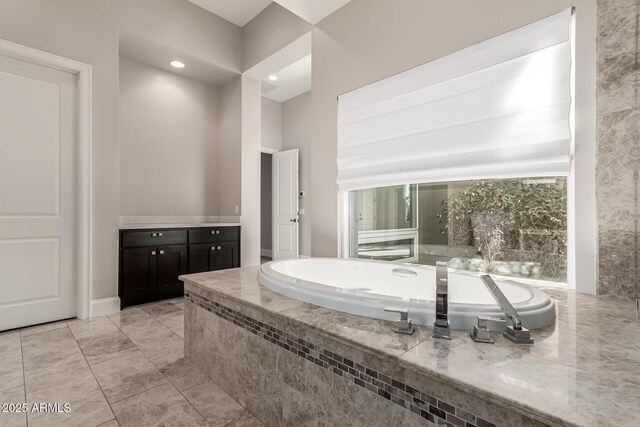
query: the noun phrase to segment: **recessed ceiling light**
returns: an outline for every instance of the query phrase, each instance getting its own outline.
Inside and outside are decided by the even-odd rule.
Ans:
[[[275,75],[270,75],[268,78],[269,80],[274,81],[278,80],[278,77]]]
[[[180,61],[176,60],[174,60],[170,62],[170,65],[176,68],[181,68],[179,69],[185,68],[185,64]]]

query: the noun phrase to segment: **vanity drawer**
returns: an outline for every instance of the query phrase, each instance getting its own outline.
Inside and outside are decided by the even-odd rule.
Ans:
[[[239,241],[239,227],[217,227],[215,228],[211,228],[193,229],[189,230],[189,243],[210,243],[232,241]]]
[[[187,244],[187,230],[168,230],[149,229],[151,230],[124,232],[122,234],[122,248],[149,246],[162,245]]]

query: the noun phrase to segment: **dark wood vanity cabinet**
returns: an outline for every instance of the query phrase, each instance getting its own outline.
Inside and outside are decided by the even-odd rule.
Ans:
[[[121,275],[120,280],[121,284],[120,297],[123,306],[129,305],[134,301],[141,298],[143,299],[156,293],[157,268],[157,260],[151,248],[144,248],[128,248],[121,251],[120,271]],[[123,296],[122,289],[127,289]]]
[[[218,270],[233,268],[239,267],[239,246],[237,242],[224,242],[220,243],[200,244],[192,244],[189,249],[190,259],[191,273],[195,273]]]
[[[228,227],[226,228],[217,228],[189,230],[189,243],[190,272],[194,273],[226,269],[231,268],[235,268],[240,266],[239,242],[239,227]]]
[[[132,305],[175,297],[183,295],[183,283],[178,279],[179,275],[239,267],[240,263],[239,247],[240,227],[215,227],[217,228],[126,230],[120,230],[119,294],[121,301],[121,308]]]
[[[157,258],[157,278],[156,282],[158,295],[182,295],[183,291],[183,283],[178,278],[180,275],[188,273],[188,250],[185,244],[180,246],[172,246],[158,247]]]

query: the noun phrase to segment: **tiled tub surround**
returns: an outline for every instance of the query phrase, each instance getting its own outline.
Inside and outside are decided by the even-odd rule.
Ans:
[[[274,293],[257,283],[257,266],[195,275],[186,277],[185,290],[189,296],[185,305],[185,355],[211,377],[215,382],[268,425],[428,425],[440,422],[452,425],[502,425],[511,426],[546,425],[632,426],[640,425],[640,374],[636,368],[640,363],[640,323],[633,305],[604,297],[597,298],[558,290],[547,290],[557,302],[558,318],[555,326],[533,331],[535,346],[517,346],[496,335],[496,345],[473,343],[468,336],[468,331],[453,331],[452,341],[433,340],[428,329],[418,327],[412,336],[393,334],[393,323],[338,312],[300,302]]]
[[[611,295],[631,301],[640,296],[640,196],[640,123],[639,102],[640,72],[639,61],[640,49],[639,26],[640,0],[597,0],[598,23],[597,68],[597,94],[596,135],[597,141],[596,164],[596,185],[599,263],[598,270],[598,294]]]

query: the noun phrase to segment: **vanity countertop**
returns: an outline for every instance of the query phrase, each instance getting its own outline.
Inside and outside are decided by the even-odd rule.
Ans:
[[[562,426],[639,426],[640,421],[640,319],[633,302],[581,294],[562,289],[544,289],[556,302],[557,318],[555,325],[532,331],[534,346],[517,346],[496,333],[494,345],[473,342],[469,337],[469,331],[453,330],[451,341],[433,339],[429,329],[417,325],[414,335],[393,334],[394,323],[343,313],[298,301],[276,293],[259,284],[257,277],[259,267],[245,267],[237,269],[183,276],[186,291],[214,300],[233,301],[257,313],[263,309],[284,320],[289,319],[353,346],[366,349],[386,359],[394,366],[420,371],[450,385],[497,404],[529,414],[544,424]]]
[[[131,224],[121,224],[119,227],[120,230],[150,229],[161,229],[184,228],[202,228],[225,227],[233,227],[240,226],[240,223],[172,223],[165,224],[145,223],[133,223]]]

